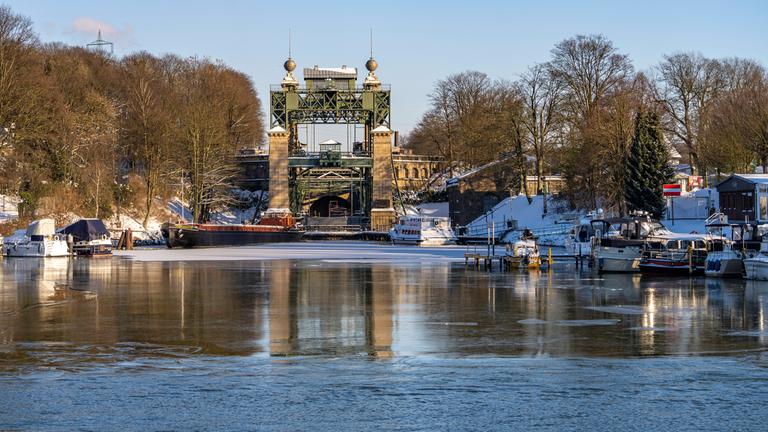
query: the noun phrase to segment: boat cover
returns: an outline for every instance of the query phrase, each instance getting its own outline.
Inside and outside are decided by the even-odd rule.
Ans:
[[[73,223],[62,229],[62,234],[71,234],[75,242],[98,240],[105,236],[109,237],[109,232],[101,219],[81,219]]]
[[[52,219],[41,219],[31,223],[28,227],[26,234],[28,237],[32,237],[33,235],[40,236],[49,236],[55,234],[55,221]]]

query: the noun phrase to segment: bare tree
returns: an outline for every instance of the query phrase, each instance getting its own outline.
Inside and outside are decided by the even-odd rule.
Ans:
[[[169,131],[171,119],[169,115],[168,92],[167,85],[160,72],[162,67],[161,62],[147,53],[138,53],[123,59],[122,65],[125,99],[126,103],[124,112],[122,138],[128,148],[134,165],[143,176],[145,191],[142,223],[145,228],[149,220],[158,186],[166,179],[170,171],[171,156],[169,146]]]
[[[655,69],[657,73],[656,84],[656,97],[665,107],[668,118],[664,127],[685,147],[693,173],[703,171],[699,155],[700,135],[705,126],[703,123],[707,117],[707,112],[712,102],[724,88],[723,70],[720,63],[715,60],[708,59],[696,53],[678,53],[665,56],[663,61]]]
[[[552,148],[560,132],[562,117],[560,112],[561,92],[560,82],[556,80],[551,80],[548,71],[548,66],[539,64],[529,68],[521,77],[518,84],[524,106],[523,123],[534,158],[534,171],[537,178],[536,194],[542,193],[544,170],[543,166],[546,153]]]
[[[552,79],[559,82],[564,92],[564,102],[569,114],[571,121],[581,122],[590,120],[601,101],[632,75],[633,67],[628,56],[619,52],[612,42],[601,35],[578,35],[573,38],[567,39],[557,44],[551,53],[551,59],[547,66]]]
[[[768,166],[768,76],[763,68],[759,67],[755,68],[750,67],[750,73],[743,75],[737,86],[730,86],[734,89],[723,94],[714,102],[709,114],[708,123],[705,138],[708,145],[707,150],[713,153],[707,155],[711,159],[718,155],[727,160],[733,158],[737,161],[747,162],[744,157],[742,149],[746,151],[762,165],[763,169]],[[724,150],[729,153],[723,155]]]
[[[606,127],[606,121],[612,117],[615,106],[615,98],[622,94],[632,76],[633,67],[627,55],[618,52],[611,42],[602,35],[579,35],[556,44],[547,67],[550,75],[560,85],[565,126],[563,130],[563,137],[567,142],[564,154],[563,172],[568,184],[567,192],[574,203],[579,206],[598,208],[609,189],[608,180],[612,178],[610,172],[616,172],[619,168],[610,166],[623,163],[623,156],[614,152],[617,146],[615,138]]]

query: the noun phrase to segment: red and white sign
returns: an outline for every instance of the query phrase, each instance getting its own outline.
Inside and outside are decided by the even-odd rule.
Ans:
[[[670,196],[680,196],[681,194],[681,185],[679,184],[664,184],[663,187],[663,196],[667,197]]]
[[[702,187],[703,183],[703,178],[700,176],[689,176],[688,179],[688,185],[690,189]]]

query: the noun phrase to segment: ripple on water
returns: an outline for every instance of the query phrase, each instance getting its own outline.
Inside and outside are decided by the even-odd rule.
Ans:
[[[614,325],[622,321],[618,319],[593,319],[591,320],[561,320],[555,321],[555,324],[559,326],[579,327],[594,326],[609,326]]]
[[[634,331],[644,331],[665,332],[676,331],[679,329],[672,327],[657,327],[648,326],[644,327],[630,327],[629,330]]]
[[[623,315],[642,315],[644,311],[642,306],[625,306],[619,305],[617,306],[598,306],[584,307],[587,309],[600,312],[616,314]]]
[[[546,320],[542,320],[537,318],[530,318],[528,319],[524,319],[516,321],[520,324],[527,325],[535,325],[546,324],[547,322]]]

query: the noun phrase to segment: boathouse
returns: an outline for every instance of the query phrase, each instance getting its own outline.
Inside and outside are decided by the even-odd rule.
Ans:
[[[768,174],[733,174],[721,182],[716,186],[719,196],[720,212],[728,216],[729,221],[734,223],[743,222],[749,222],[768,223]]]

